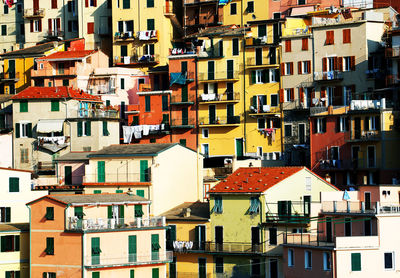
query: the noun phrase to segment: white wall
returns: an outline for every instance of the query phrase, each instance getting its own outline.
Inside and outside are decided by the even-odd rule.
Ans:
[[[0,167],[6,167],[4,168],[12,167],[13,161],[13,157],[12,148],[13,150],[12,141],[12,133],[7,133],[9,134],[1,134],[0,137],[0,147],[1,145],[0,152],[0,158],[1,156],[0,163]]]

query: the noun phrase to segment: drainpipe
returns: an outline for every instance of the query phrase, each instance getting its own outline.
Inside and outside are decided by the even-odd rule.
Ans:
[[[26,205],[29,211],[29,277],[32,277],[32,237],[32,231],[31,226],[32,228],[31,213],[31,207],[28,205]]]
[[[246,93],[245,80],[246,74],[245,55],[246,51],[245,50],[245,30],[243,29],[242,45],[243,53],[243,117],[244,121],[243,130],[244,152],[245,155],[247,152],[247,141],[246,130],[247,124],[246,105]],[[243,0],[241,0],[241,27],[244,28],[243,9]]]
[[[197,179],[196,184],[197,182],[197,195],[199,199],[201,199],[200,192],[199,187],[200,189],[200,183],[199,179],[200,177],[199,173],[200,169],[199,162],[199,133],[198,114],[199,109],[198,98],[198,57],[194,57],[195,67],[195,78],[196,82],[195,86],[196,90],[195,98],[196,104],[196,119],[195,121],[196,125],[195,130],[196,128],[196,163],[197,169],[196,173]]]
[[[66,102],[66,98],[63,99],[65,100],[61,102],[64,106],[65,104],[65,116],[66,122],[69,126],[70,138],[70,153],[72,150],[72,143],[71,145],[72,141],[71,139],[72,135],[72,131],[71,124],[67,119],[68,119],[68,107]]]

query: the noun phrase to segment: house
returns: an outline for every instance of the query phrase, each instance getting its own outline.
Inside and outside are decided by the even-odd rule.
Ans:
[[[51,179],[43,182],[49,182],[57,185],[58,181],[54,180],[55,170],[54,158],[71,151],[95,151],[109,145],[119,142],[119,112],[111,107],[104,107],[99,97],[66,87],[30,87],[13,97],[13,109],[14,131],[13,137],[14,151],[14,166],[21,169],[33,170],[38,174]]]
[[[30,277],[29,272],[29,223],[16,223],[14,224],[0,224],[0,273],[1,277],[5,277],[9,278],[16,277],[26,278]]]
[[[397,268],[396,261],[398,251],[397,237],[392,227],[400,221],[398,212],[399,204],[398,195],[399,185],[376,185],[374,186],[360,186],[357,191],[341,192],[321,192],[321,208],[318,218],[313,221],[318,221],[318,229],[305,233],[288,233],[285,237],[285,241],[283,245],[283,272],[286,277],[359,277],[363,275],[372,275],[384,277],[394,277]]]
[[[23,35],[23,31],[21,25],[23,26],[24,20],[22,16],[24,6],[22,2],[17,3],[9,4],[4,3],[3,8],[0,13],[2,18],[2,27],[0,41],[0,49],[1,53],[5,53],[19,49],[20,45],[24,43]]]
[[[166,251],[165,242],[165,234],[166,228],[165,217],[149,217],[149,200],[132,194],[123,194],[57,194],[44,196],[27,204],[31,210],[30,219],[31,230],[30,243],[31,248],[30,263],[30,277],[104,277],[115,275],[126,277],[165,277],[167,263],[172,261],[172,252]]]
[[[282,277],[282,253],[283,233],[288,230],[308,230],[316,226],[310,220],[320,208],[320,191],[333,192],[338,189],[305,167],[249,167],[238,169],[225,179],[221,181],[209,191],[210,199],[211,242],[206,247],[206,251],[214,254],[214,260],[218,262],[215,272],[234,277],[248,274],[261,277],[267,276],[273,278]]]
[[[0,167],[12,167],[13,163],[12,146],[12,132],[13,128],[12,115],[12,104],[11,95],[0,95],[0,145],[3,146],[1,150],[1,155],[2,159],[0,162]]]
[[[202,185],[202,156],[194,151],[175,143],[169,143],[161,144],[156,143],[148,144],[111,145],[88,155],[89,163],[85,168],[85,177],[82,185],[85,187],[85,193],[98,193],[133,192],[137,195],[151,200],[150,211],[151,215],[158,215],[176,206],[184,201],[193,202],[201,199]],[[174,191],[174,196],[170,198],[165,198],[170,195]]]
[[[173,262],[169,263],[168,277],[178,277],[182,275],[189,277],[208,277],[213,275],[215,268],[212,255],[205,252],[206,245],[210,237],[209,206],[209,202],[185,202],[173,208],[162,214],[166,219],[169,230],[167,230],[166,241],[167,249],[174,252]]]

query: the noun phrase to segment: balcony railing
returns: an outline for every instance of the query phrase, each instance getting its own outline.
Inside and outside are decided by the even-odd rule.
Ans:
[[[158,30],[145,30],[143,31],[138,31],[136,35],[139,41],[151,41],[158,40]]]
[[[68,111],[68,114],[69,118],[102,118],[119,119],[119,111],[115,110],[97,109],[77,109],[79,110],[72,111]]]
[[[277,65],[276,64],[276,59],[271,59],[267,57],[262,57],[261,59],[254,57],[248,57],[247,60],[247,66],[279,66]]]
[[[118,183],[139,182],[151,182],[151,178],[150,169],[149,167],[148,170],[144,173],[132,173],[120,172],[106,173],[104,177],[104,175],[92,174],[85,174],[83,182],[86,183]]]
[[[60,30],[48,30],[45,35],[47,37],[63,37],[64,35],[64,31]]]
[[[57,69],[43,69],[31,70],[31,77],[41,77],[58,76],[62,76],[60,77],[67,76],[75,76],[77,75],[76,70],[74,67],[73,68]]]
[[[326,236],[316,233],[308,233],[304,234],[298,233],[294,233],[296,234],[287,234],[284,238],[284,244],[291,244],[298,245],[313,246],[334,247],[334,242],[326,239]]]
[[[388,203],[388,202],[383,203],[379,202],[374,202],[368,203],[361,201],[322,201],[322,212],[327,213],[342,213],[365,214],[400,214],[400,204],[397,202]]]
[[[210,48],[206,50],[202,50],[198,51],[198,56],[201,60],[201,58],[205,59],[209,58],[214,59],[219,58],[223,58],[224,56],[225,55],[221,52],[220,52],[218,47],[214,47],[216,48]]]
[[[18,72],[4,72],[6,73],[1,73],[0,77],[3,81],[7,80],[14,81],[19,79],[20,77],[20,73]]]
[[[262,105],[257,107],[251,106],[249,108],[249,113],[252,114],[256,114],[273,113],[280,113],[280,107],[276,106],[264,105]]]
[[[308,104],[306,100],[300,101],[299,99],[295,99],[295,100],[288,102],[284,102],[283,105],[283,110],[306,110],[310,109],[311,104],[310,101],[312,100],[309,100]]]
[[[30,8],[28,9],[24,9],[24,18],[41,18],[45,16],[45,9],[41,8],[42,9],[34,9]]]
[[[268,40],[266,35],[265,37],[257,38],[246,38],[245,43],[246,47],[264,46],[268,45],[272,45],[272,43],[268,43]]]
[[[194,128],[195,124],[195,118],[172,118],[171,121],[171,125],[170,123],[171,128]]]
[[[236,253],[262,253],[263,251],[263,244],[241,243],[243,242],[225,242],[221,243],[211,242],[206,242],[205,245],[205,251],[212,252]]]
[[[200,4],[204,3],[217,2],[217,0],[184,0],[184,3],[185,5],[190,4]]]
[[[146,253],[132,254],[127,254],[123,257],[115,257],[114,254],[119,255],[118,253],[114,251],[113,254],[108,254],[102,251],[98,257],[90,256],[86,256],[84,259],[84,264],[86,268],[93,268],[110,267],[118,265],[144,265],[149,264],[168,263],[172,262],[173,258],[173,252],[171,251],[150,252]]]
[[[355,130],[349,140],[346,141],[351,142],[362,142],[373,141],[377,141],[381,140],[381,131],[375,130],[367,131],[363,131]]]
[[[393,48],[389,48],[385,49],[385,53],[386,57],[394,58],[395,57],[400,57],[400,47],[395,47]]]
[[[223,80],[227,80],[238,79],[239,77],[239,71],[218,71],[216,72],[203,72],[199,73],[199,80],[202,81],[206,81]]]
[[[222,126],[227,125],[239,125],[240,123],[240,116],[218,116],[214,118],[207,117],[203,117],[199,119],[199,124],[202,125],[218,125]]]
[[[56,167],[55,168],[55,163],[50,161],[48,162],[40,161],[42,162],[38,162],[35,168],[36,170],[36,172],[51,172],[55,171]]]
[[[204,102],[202,103],[211,102],[230,102],[228,101],[236,102],[240,100],[240,93],[238,92],[226,92],[222,94],[204,94],[200,95],[199,100],[199,102]]]
[[[135,35],[133,31],[127,31],[129,32],[119,33],[121,32],[116,32],[114,35],[114,40],[117,41],[122,41],[133,40],[135,39]]]
[[[387,86],[391,86],[395,85],[400,84],[400,77],[395,75],[389,75],[387,76],[386,77],[386,84]]]
[[[114,63],[117,64],[133,65],[138,64],[158,63],[159,61],[159,56],[158,54],[154,55],[150,55],[146,54],[141,56],[140,57],[135,55],[131,56],[115,56],[114,59]]]
[[[41,146],[43,146],[47,144],[62,145],[69,143],[70,136],[39,136],[37,137],[38,141],[38,145]]]
[[[109,219],[105,218],[87,218],[80,219],[76,216],[68,217],[67,223],[66,230],[79,231],[114,230],[128,229],[137,228],[162,227],[166,227],[166,222],[165,217],[160,217],[142,218],[138,217],[134,218],[113,218]]]
[[[185,19],[185,27],[188,27],[202,25],[215,25],[222,24],[223,20],[223,15],[221,14],[217,14],[217,10],[216,9],[205,16],[201,15],[197,15],[193,17],[186,16]]]
[[[196,100],[196,96],[194,94],[191,94],[187,95],[172,95],[171,98],[171,105],[186,104],[194,104],[195,100]]]
[[[381,107],[381,101],[379,100],[352,100],[350,104],[350,110],[359,110],[376,109],[380,109]]]
[[[343,78],[343,72],[341,71],[333,70],[335,71],[321,72],[314,72],[314,80],[323,82],[324,81],[329,81],[342,80]]]
[[[303,202],[299,201],[293,201],[289,202],[267,203],[268,210],[266,213],[266,222],[268,223],[297,224],[308,224],[310,220],[309,218],[312,208],[316,205],[312,203]]]

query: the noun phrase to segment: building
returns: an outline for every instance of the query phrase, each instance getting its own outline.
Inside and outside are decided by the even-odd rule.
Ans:
[[[31,70],[32,86],[41,87],[56,87],[65,86],[86,91],[88,90],[89,84],[89,78],[96,68],[104,68],[108,66],[108,58],[101,50],[71,50],[67,51],[57,52],[47,56],[36,59],[37,67]]]
[[[102,193],[106,192],[110,193],[119,192],[134,192],[138,195],[151,200],[150,211],[150,215],[158,215],[176,206],[184,201],[193,202],[201,199],[202,183],[202,156],[192,150],[177,144],[165,143],[167,144],[145,144],[113,145],[88,155],[89,163],[85,168],[85,178],[83,184],[85,188],[85,193]],[[164,198],[173,192],[174,192],[174,198]]]
[[[374,186],[360,186],[358,191],[340,192],[321,192],[321,198],[322,206],[317,220],[319,224],[317,229],[306,233],[288,233],[285,237],[285,242],[283,246],[284,273],[286,277],[345,277],[359,277],[363,275],[378,275],[382,277],[394,277],[397,267],[396,260],[398,251],[397,238],[392,228],[399,220],[398,210],[399,204],[398,197],[399,185],[376,185]]]
[[[309,12],[317,11],[332,7],[335,8],[335,7],[339,8],[343,2],[338,0],[329,1],[325,0],[283,0],[278,2],[273,0],[268,0],[269,14],[268,12],[269,18],[278,18],[294,16],[305,15]],[[344,2],[347,0],[342,1]]]
[[[210,226],[209,217],[210,211],[208,202],[185,202],[162,214],[166,219],[168,227],[166,240],[167,249],[174,252],[173,262],[169,263],[168,277],[213,277],[215,271],[215,267],[212,255],[205,252],[206,245],[210,236]]]
[[[31,170],[49,180],[42,180],[51,184],[59,184],[55,179],[55,158],[70,151],[95,151],[112,144],[119,142],[119,112],[111,107],[104,107],[99,97],[66,87],[30,87],[13,97],[13,109],[14,131],[13,137],[14,147],[14,166],[23,169]]]
[[[17,50],[24,44],[24,21],[23,16],[24,6],[23,2],[19,2],[14,4],[9,5],[5,3],[3,4],[3,8],[0,12],[2,20],[1,21],[1,26],[0,49],[1,53],[4,53],[12,51]]]
[[[166,264],[172,260],[172,252],[166,251],[165,240],[166,225],[164,217],[149,217],[149,201],[141,197],[126,193],[124,194],[101,194],[95,195],[89,194],[69,195],[58,194],[45,196],[27,204],[31,210],[30,219],[31,230],[30,243],[31,248],[30,263],[30,277],[111,277],[118,275],[125,277],[166,277]]]
[[[0,273],[1,277],[17,277],[26,278],[30,277],[29,272],[29,223],[18,223],[14,224],[0,224],[0,241],[1,245],[0,250]]]
[[[204,1],[185,0],[183,3],[183,21],[185,33],[185,36],[198,32],[201,28],[205,28],[224,24],[223,23],[223,6],[220,1],[212,0],[214,1]]]
[[[237,276],[248,275],[259,277],[282,277],[283,264],[281,243],[283,243],[283,233],[288,230],[309,230],[316,223],[310,223],[310,218],[316,215],[320,206],[320,192],[326,191],[330,192],[337,191],[337,188],[304,167],[250,167],[248,168],[240,168],[209,190],[210,200],[211,242],[206,245],[206,251],[214,255],[217,275]]]

